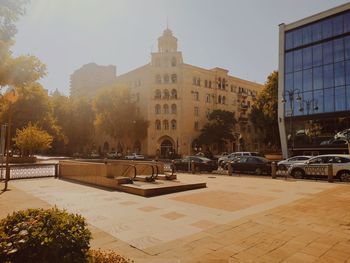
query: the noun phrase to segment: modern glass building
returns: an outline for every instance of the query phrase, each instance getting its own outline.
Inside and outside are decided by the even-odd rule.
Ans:
[[[350,137],[350,3],[348,3],[290,24],[280,24],[279,29],[279,99],[279,123],[283,156],[301,154],[348,153],[347,141]]]

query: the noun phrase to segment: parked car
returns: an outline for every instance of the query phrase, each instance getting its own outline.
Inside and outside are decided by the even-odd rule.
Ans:
[[[114,151],[107,153],[107,158],[112,159],[118,159],[119,157],[118,153]]]
[[[124,157],[125,159],[134,160],[144,160],[145,158],[143,155],[135,153],[131,153],[133,154],[127,155]]]
[[[257,175],[260,175],[264,173],[269,174],[271,173],[271,162],[265,158],[257,156],[241,156],[236,158],[231,162],[227,165],[231,165],[232,169],[232,172],[244,172],[253,173]]]
[[[303,163],[297,163],[290,166],[288,170],[288,174],[295,178],[304,178],[310,175],[309,173],[312,169],[312,167],[317,167],[323,165],[332,164],[333,176],[334,176],[342,181],[350,182],[350,155],[334,154],[329,154],[325,155],[320,155],[312,158],[308,160]]]
[[[280,161],[277,163],[278,169],[279,170],[288,170],[288,169],[292,164],[299,163],[303,163],[313,157],[311,156],[296,156],[289,158],[285,160]]]
[[[92,151],[89,155],[89,158],[95,159],[100,158],[100,157],[99,153],[93,151],[93,153]]]
[[[342,131],[337,133],[334,137],[334,139],[341,139],[350,140],[350,129],[346,129]]]
[[[174,164],[176,168],[176,170],[189,171],[190,167],[190,163],[193,161],[195,165],[195,170],[196,172],[200,172],[204,171],[211,172],[217,169],[217,165],[216,162],[205,157],[199,156],[188,156],[182,159],[178,159],[174,160]]]
[[[332,139],[327,141],[323,141],[319,144],[322,145],[346,145],[348,143],[346,139],[342,138],[343,139]]]
[[[264,157],[261,153],[255,152],[234,152],[226,156],[222,157],[218,159],[218,165],[224,168],[227,166],[227,162],[233,161],[236,158],[242,156],[257,156]]]

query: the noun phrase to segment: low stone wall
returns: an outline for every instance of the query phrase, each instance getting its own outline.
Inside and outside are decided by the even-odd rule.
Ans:
[[[29,164],[36,163],[37,159],[37,158],[33,156],[32,157],[26,156],[28,157],[21,157],[13,156],[9,158],[9,162],[11,163],[20,164],[24,163],[23,164],[27,163],[25,164],[31,163]],[[2,157],[1,156],[0,161],[5,162],[6,162],[6,157]]]

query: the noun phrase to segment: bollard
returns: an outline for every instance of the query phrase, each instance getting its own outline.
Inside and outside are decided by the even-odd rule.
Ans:
[[[333,183],[333,169],[332,164],[329,164],[328,167],[328,182]]]
[[[229,162],[227,163],[228,167],[228,175],[231,176],[232,176],[233,171],[232,170],[232,164]]]
[[[276,179],[277,165],[277,163],[276,162],[272,162],[271,165],[271,171],[272,179]]]
[[[192,174],[195,174],[195,165],[194,161],[191,161],[191,170]]]

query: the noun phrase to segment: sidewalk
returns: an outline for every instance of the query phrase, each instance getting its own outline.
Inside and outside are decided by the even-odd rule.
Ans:
[[[70,211],[78,211],[86,217],[93,235],[92,247],[114,250],[133,259],[137,262],[299,262],[345,262],[350,259],[350,185],[334,184],[307,181],[289,182],[257,178],[233,178],[221,177],[209,180],[207,189],[169,195],[157,198],[143,198],[117,192],[113,192],[53,179],[20,180],[10,182],[10,191],[0,195],[0,219],[11,211],[33,207],[49,207],[54,204]]]

